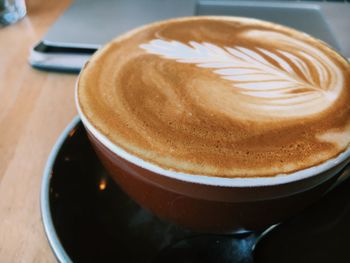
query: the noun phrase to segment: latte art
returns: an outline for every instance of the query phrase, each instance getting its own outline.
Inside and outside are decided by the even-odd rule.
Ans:
[[[116,146],[146,162],[164,169],[189,174],[219,177],[271,177],[283,174],[289,174],[324,162],[338,155],[349,147],[350,137],[350,67],[348,62],[322,42],[295,30],[274,24],[252,19],[225,17],[194,17],[165,21],[145,26],[118,37],[96,53],[81,73],[77,87],[77,100],[80,111],[94,128]]]
[[[259,114],[280,117],[301,117],[320,112],[328,108],[338,97],[342,90],[343,80],[342,74],[335,64],[323,53],[312,46],[279,33],[268,31],[249,31],[239,34],[244,37],[259,39],[274,39],[278,45],[295,48],[295,54],[288,51],[281,50],[277,45],[273,52],[257,46],[252,49],[240,46],[232,47],[220,47],[214,44],[205,42],[201,43],[190,41],[187,45],[174,40],[170,41],[158,39],[152,40],[146,44],[141,44],[140,47],[152,54],[156,54],[168,59],[173,59],[181,63],[191,63],[203,68],[210,68],[221,78],[232,81],[233,92],[244,96],[245,104],[240,105],[241,109],[257,110]],[[308,64],[313,68],[317,75],[312,76]],[[270,63],[268,59],[273,60],[275,64]]]

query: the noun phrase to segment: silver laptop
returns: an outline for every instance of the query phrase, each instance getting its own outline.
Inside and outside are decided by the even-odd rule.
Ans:
[[[253,17],[286,25],[303,31],[325,41],[346,56],[350,58],[350,3],[346,1],[295,1],[291,0],[279,1],[249,1],[223,0],[219,1],[197,0],[150,0],[146,1],[140,0],[76,0],[56,22],[43,38],[41,42],[32,49],[29,60],[30,64],[38,69],[78,72],[87,59],[102,45],[117,36],[135,27],[160,20],[177,17],[197,15],[225,15]]]

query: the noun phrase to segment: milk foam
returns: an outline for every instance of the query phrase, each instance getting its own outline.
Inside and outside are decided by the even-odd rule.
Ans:
[[[274,42],[275,47],[270,51],[258,46],[253,49],[239,46],[231,47],[221,47],[211,43],[190,41],[186,44],[174,40],[168,41],[159,39],[155,39],[146,44],[141,44],[140,47],[150,53],[169,59],[173,59],[181,63],[191,63],[203,68],[211,68],[220,77],[233,82],[234,92],[244,96],[245,104],[240,104],[240,110],[247,108],[248,112],[255,110],[261,115],[280,117],[302,117],[320,112],[328,108],[338,97],[342,91],[343,77],[339,68],[329,59],[327,55],[310,45],[286,35],[270,31],[247,30],[239,34],[242,38],[261,40],[268,39]],[[310,75],[311,70],[305,61],[318,73],[314,76]],[[293,48],[296,54],[283,50],[284,47]],[[273,60],[277,66],[268,61],[267,57]],[[242,101],[242,97],[231,98]],[[297,68],[301,72],[297,72],[293,68]]]
[[[350,138],[349,134],[350,114],[349,65],[344,59],[323,43],[295,30],[262,21],[240,18],[198,17],[171,20],[146,26],[119,37],[97,52],[81,73],[77,91],[77,100],[82,114],[91,125],[90,130],[95,130],[116,147],[127,154],[132,162],[145,163],[144,167],[158,167],[163,174],[182,174],[182,180],[186,175],[228,178],[266,178],[284,174],[296,176],[296,172],[325,162],[337,156],[348,148]]]

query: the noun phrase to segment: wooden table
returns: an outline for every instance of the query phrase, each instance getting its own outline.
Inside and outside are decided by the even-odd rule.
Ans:
[[[28,14],[24,19],[16,24],[0,29],[0,171],[0,262],[56,262],[44,233],[40,211],[40,187],[44,166],[52,147],[60,133],[76,114],[74,103],[74,83],[77,75],[41,72],[32,68],[27,61],[30,48],[38,42],[52,24],[69,5],[72,0],[55,0],[35,1],[27,1]]]

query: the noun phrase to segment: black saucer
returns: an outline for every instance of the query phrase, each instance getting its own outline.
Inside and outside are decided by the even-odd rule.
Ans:
[[[59,139],[50,157],[45,171],[42,192],[42,209],[44,226],[51,246],[59,261],[88,262],[219,262],[240,262],[248,263],[253,262],[251,249],[256,240],[254,234],[237,237],[226,235],[208,235],[194,232],[161,220],[140,207],[125,194],[119,188],[108,176],[91,147],[81,123],[77,117],[65,131]]]
[[[337,262],[343,258],[350,262],[350,258],[345,247],[350,233],[350,200],[350,180],[328,195],[320,202],[304,213],[275,228],[267,235],[260,236],[254,257],[253,250],[258,234],[252,234],[243,236],[225,235],[210,235],[194,232],[161,220],[139,206],[120,190],[116,184],[110,180],[91,147],[79,118],[75,118],[59,138],[50,156],[45,170],[42,187],[41,200],[43,222],[49,242],[58,260],[62,262],[201,262],[235,262],[239,263],[266,262],[303,262],[302,259],[307,255],[305,262]],[[334,261],[324,261],[315,255],[318,246],[322,247],[322,253],[332,253]]]

